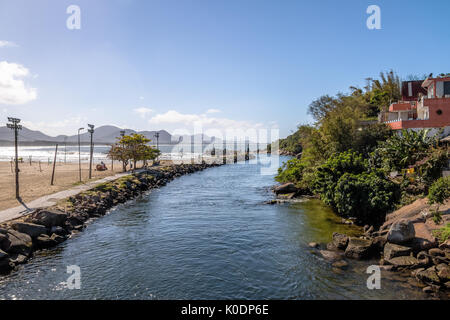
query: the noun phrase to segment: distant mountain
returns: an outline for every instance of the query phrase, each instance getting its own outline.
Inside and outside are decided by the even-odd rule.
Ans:
[[[172,140],[174,141],[178,141],[184,143],[190,144],[191,142],[191,138],[194,143],[199,142],[203,140],[203,143],[211,143],[215,142],[217,143],[222,141],[221,139],[214,137],[210,137],[206,135],[198,134],[194,135],[176,135],[172,136]]]
[[[156,131],[143,131],[137,132],[130,129],[123,129],[113,126],[108,125],[95,128],[93,139],[95,144],[111,144],[115,142],[117,137],[120,137],[120,131],[125,130],[125,134],[128,135],[134,133],[140,133],[152,140],[152,144],[156,144],[156,139],[155,134],[159,131],[159,143],[164,144],[177,143],[178,139],[172,141],[172,137],[171,134],[164,130]],[[34,131],[24,127],[19,132],[19,141],[27,145],[33,145],[56,143],[63,143],[74,144],[78,142],[78,135],[67,136],[65,135],[61,135],[54,137],[49,136],[39,131]],[[14,134],[12,130],[6,127],[0,127],[0,144],[5,145],[10,145],[14,140]],[[80,134],[80,140],[83,144],[90,142],[90,134],[84,130],[84,133]]]
[[[57,141],[56,137],[52,137],[42,133],[42,132],[38,131],[34,131],[23,127],[19,132],[19,140],[24,141],[52,141],[50,142]],[[14,141],[14,131],[10,129],[5,126],[6,127],[0,127],[0,140],[5,141]]]

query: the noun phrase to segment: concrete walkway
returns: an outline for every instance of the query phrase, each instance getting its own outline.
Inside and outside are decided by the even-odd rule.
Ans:
[[[30,203],[24,203],[20,206],[0,211],[0,223],[1,223],[24,216],[30,213],[34,210],[38,208],[45,208],[50,207],[54,205],[59,201],[82,192],[93,188],[99,184],[112,181],[124,176],[132,174],[129,172],[125,172],[97,180],[88,182],[69,189],[45,196],[39,198],[29,202]],[[134,171],[137,172],[142,171],[142,169]]]

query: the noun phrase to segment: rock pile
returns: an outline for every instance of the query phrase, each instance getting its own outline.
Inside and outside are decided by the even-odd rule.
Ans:
[[[346,265],[344,258],[355,259],[380,259],[379,264],[383,270],[398,271],[403,271],[408,272],[411,276],[423,283],[423,291],[429,293],[450,290],[450,244],[448,240],[439,245],[437,239],[427,240],[425,247],[423,239],[417,237],[414,226],[413,221],[406,219],[401,219],[390,225],[390,229],[373,232],[373,228],[365,227],[365,234],[360,237],[349,237],[343,234],[334,233],[331,242],[327,244],[327,250],[321,250],[320,253],[327,259],[332,261],[334,266]]]

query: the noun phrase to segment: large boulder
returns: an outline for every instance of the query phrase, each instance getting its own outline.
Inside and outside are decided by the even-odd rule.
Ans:
[[[429,250],[428,249],[428,254],[431,256],[437,257],[435,256],[444,257],[445,257],[445,251],[442,250],[438,248],[433,248]]]
[[[15,254],[10,255],[10,261],[14,264],[16,265],[23,264],[28,261],[28,257],[24,255],[15,253]]]
[[[279,186],[274,187],[273,190],[275,194],[286,194],[298,192],[296,186],[292,183],[286,183]]]
[[[446,249],[450,249],[450,239],[447,239],[447,240],[439,245],[439,248],[442,250]]]
[[[438,277],[440,278],[442,282],[446,282],[450,281],[450,266],[446,264],[440,264],[436,266],[436,268]]]
[[[345,256],[349,258],[358,259],[366,259],[370,257],[372,250],[372,242],[371,240],[356,238],[351,237],[349,240],[347,247],[345,251]]]
[[[440,279],[437,273],[436,267],[434,266],[433,266],[429,268],[420,272],[416,273],[416,277],[420,280],[426,283],[439,283],[440,281]]]
[[[418,222],[414,223],[415,234],[415,238],[410,241],[409,245],[414,248],[415,251],[427,250],[431,248],[436,247],[438,244],[438,239],[433,235],[432,231],[428,228],[426,224],[422,222]]]
[[[7,232],[4,233],[6,234],[0,233],[0,250],[8,250],[8,249],[10,246],[10,240],[8,239]]]
[[[381,253],[382,253],[387,242],[387,240],[385,236],[377,236],[372,239],[372,245],[374,252],[375,253],[379,255]]]
[[[48,228],[50,228],[54,226],[63,226],[67,218],[67,215],[63,212],[59,211],[41,210],[32,214],[31,221],[33,223],[43,225]]]
[[[334,232],[332,236],[333,239],[332,242],[335,247],[340,250],[345,250],[348,244],[349,238],[347,235]]]
[[[387,241],[392,243],[399,244],[403,244],[415,238],[415,232],[414,225],[412,222],[405,219],[402,219],[392,224],[387,235]]]
[[[14,266],[10,261],[9,259],[9,255],[5,252],[1,250],[0,251],[0,274],[4,274],[9,272]]]
[[[420,261],[418,259],[411,256],[400,256],[385,260],[387,263],[396,267],[412,267],[420,265]]]
[[[32,249],[32,238],[27,234],[18,232],[18,231],[11,229],[9,229],[7,234],[10,244],[6,251],[9,253],[15,253],[22,254],[27,256],[31,253]]]
[[[57,245],[58,243],[55,239],[50,237],[46,234],[40,234],[35,240],[36,246],[41,249],[44,249],[52,247]]]
[[[319,250],[320,254],[326,259],[331,261],[335,261],[343,259],[342,258],[342,254],[341,252],[326,250]]]
[[[407,247],[390,243],[387,243],[384,248],[384,259],[388,260],[396,257],[405,256],[409,256],[413,250],[409,247]]]
[[[43,234],[47,233],[47,230],[45,226],[31,223],[21,222],[16,222],[11,225],[13,229],[19,232],[24,233],[29,235],[30,237],[35,238],[41,234]]]

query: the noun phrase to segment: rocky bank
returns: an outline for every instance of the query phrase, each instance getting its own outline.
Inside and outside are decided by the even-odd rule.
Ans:
[[[107,211],[116,205],[132,199],[149,190],[161,187],[177,177],[220,165],[203,163],[201,164],[186,164],[169,166],[157,169],[150,169],[129,175],[110,182],[98,185],[92,189],[72,197],[52,208],[38,209],[24,217],[0,225],[0,274],[7,274],[30,259],[35,251],[53,247],[68,239],[74,234],[80,232],[86,227],[86,223],[89,219],[105,215]]]
[[[317,249],[324,258],[330,261],[335,268],[345,269],[348,265],[348,260],[370,260],[377,259],[381,270],[388,272],[397,272],[415,279],[424,292],[432,294],[436,296],[440,293],[444,293],[444,296],[450,297],[450,239],[440,243],[433,231],[450,222],[450,201],[440,207],[443,222],[438,225],[434,222],[431,213],[434,209],[430,207],[425,197],[387,215],[385,222],[377,230],[372,226],[365,225],[364,232],[360,237],[351,237],[344,234],[334,233],[331,242],[325,245],[310,242],[310,247]],[[303,192],[292,183],[287,183],[273,187],[277,199],[267,202],[272,204],[304,196]],[[343,223],[353,223],[349,220],[343,219]]]

